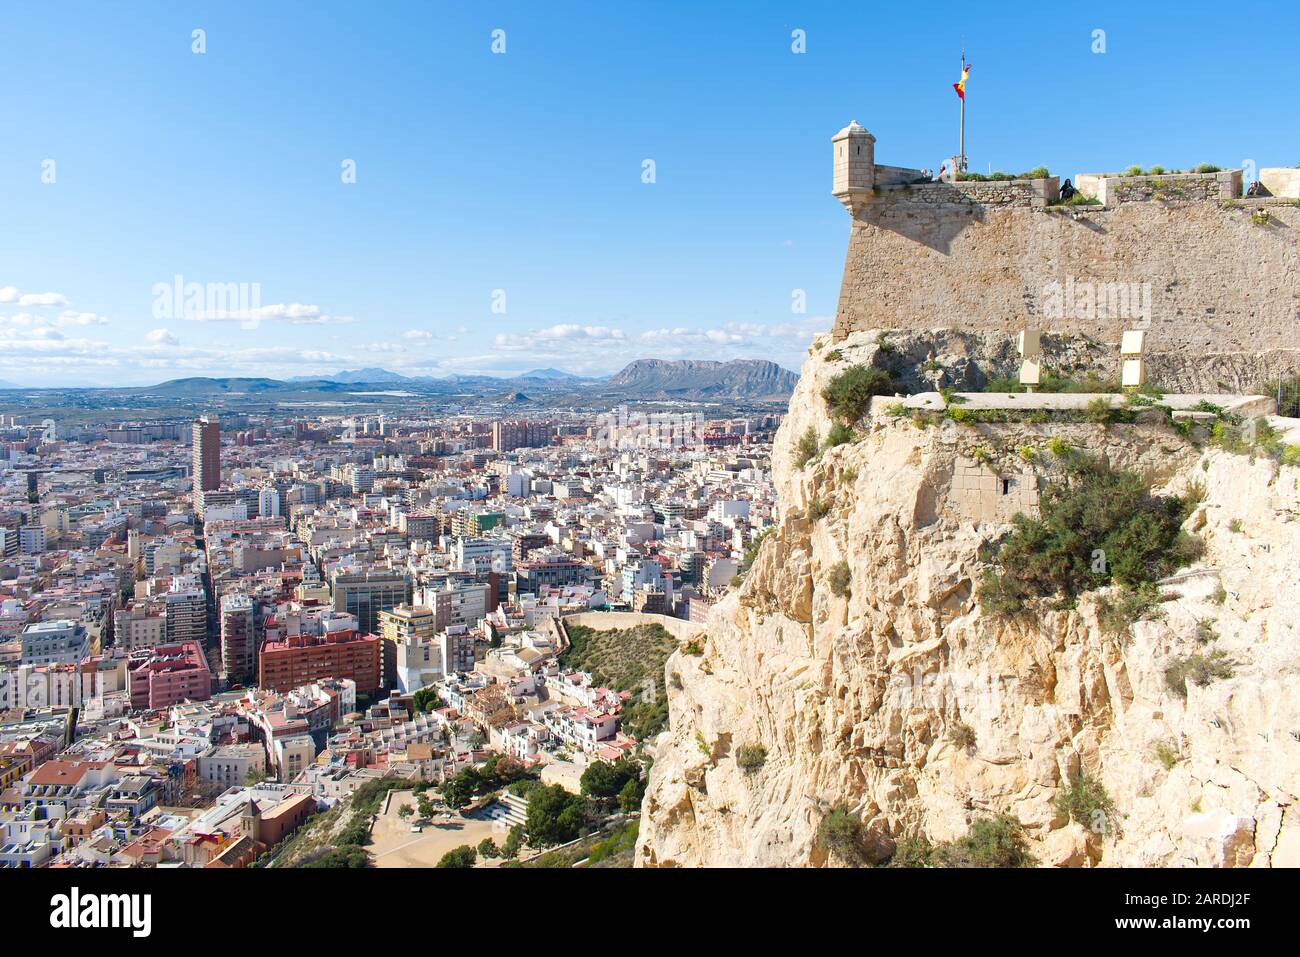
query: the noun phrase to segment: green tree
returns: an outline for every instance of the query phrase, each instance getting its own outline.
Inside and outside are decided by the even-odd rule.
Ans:
[[[635,779],[629,779],[619,793],[618,802],[620,810],[626,813],[634,813],[640,810],[645,789],[644,783]]]
[[[524,839],[524,829],[523,825],[516,824],[510,828],[505,842],[502,848],[503,856],[507,858],[515,858],[518,854]]]
[[[612,799],[618,797],[628,781],[639,781],[641,769],[637,763],[624,757],[614,762],[597,761],[588,766],[580,778],[580,787],[583,794],[600,799]]]
[[[412,696],[413,705],[417,712],[427,713],[442,707],[443,703],[435,688],[431,687],[418,689]]]
[[[469,845],[462,845],[444,854],[437,865],[438,868],[473,868],[477,859],[477,851]]]
[[[442,786],[443,799],[447,806],[454,809],[458,809],[470,803],[483,784],[483,780],[477,769],[473,767],[467,767]]]
[[[537,787],[530,794],[525,829],[529,846],[540,848],[566,843],[580,837],[586,826],[585,805],[582,798],[569,792],[559,785]]]
[[[477,850],[479,856],[485,859],[494,859],[500,857],[502,853],[501,850],[493,840],[489,837],[485,837],[480,843]]]

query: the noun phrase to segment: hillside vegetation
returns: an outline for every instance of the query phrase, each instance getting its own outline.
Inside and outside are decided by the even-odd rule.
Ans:
[[[626,629],[598,630],[584,625],[568,624],[570,648],[561,655],[561,661],[566,667],[589,672],[597,684],[633,694],[633,698],[624,706],[623,721],[625,730],[642,740],[662,730],[667,725],[667,695],[663,677],[666,660],[678,647],[678,641],[660,624],[645,624]],[[647,679],[653,682],[653,696],[643,694],[652,687],[646,683]]]

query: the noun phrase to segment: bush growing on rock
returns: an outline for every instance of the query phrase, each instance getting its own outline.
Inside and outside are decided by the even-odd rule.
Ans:
[[[1155,496],[1138,473],[1114,468],[1103,459],[1077,454],[1064,459],[1065,479],[1049,485],[1040,498],[1040,518],[1016,515],[1012,532],[996,552],[1001,575],[985,571],[978,591],[982,606],[991,613],[1013,613],[1022,610],[1029,599],[1062,595],[1070,603],[1083,593],[1114,582],[1132,589],[1148,587],[1196,557],[1195,542],[1180,529],[1188,513],[1187,503],[1175,496]]]
[[[890,373],[874,366],[857,364],[834,376],[823,389],[822,396],[834,418],[850,427],[860,421],[869,409],[871,399],[878,395],[892,395],[896,391],[894,382]]]
[[[842,422],[836,422],[829,431],[826,439],[825,446],[827,449],[852,442],[855,437],[853,429],[848,425]]]
[[[1102,784],[1085,772],[1080,772],[1057,796],[1054,801],[1054,807],[1077,823],[1094,830],[1099,830],[1101,826],[1113,820],[1115,807]]]
[[[1175,658],[1165,671],[1166,683],[1170,690],[1181,697],[1186,697],[1188,680],[1199,686],[1205,686],[1215,680],[1230,678],[1233,674],[1233,668],[1225,653],[1216,649],[1208,655],[1198,654]]]
[[[1172,769],[1182,757],[1177,747],[1173,742],[1167,741],[1161,741],[1156,743],[1154,749],[1154,755],[1167,772]]]
[[[809,426],[796,445],[795,452],[795,459],[796,467],[802,469],[816,456],[819,450],[819,441],[814,426]]]
[[[767,749],[761,745],[753,744],[748,744],[737,747],[736,758],[737,766],[747,773],[757,770],[765,764],[767,757]]]
[[[1036,862],[1029,850],[1022,826],[1014,816],[1005,813],[995,817],[975,820],[964,838],[933,845],[923,836],[900,838],[887,866],[893,867],[985,868],[1032,867]]]
[[[971,726],[958,720],[951,728],[949,734],[949,739],[955,746],[961,750],[969,752],[974,750],[977,744],[975,731]]]
[[[862,866],[869,863],[866,839],[866,830],[862,821],[854,815],[847,804],[839,804],[830,810],[823,818],[819,825],[815,841],[818,848],[835,855],[852,866]]]
[[[1104,630],[1111,634],[1117,635],[1124,634],[1136,621],[1158,617],[1162,614],[1158,608],[1160,600],[1158,588],[1152,583],[1143,583],[1135,589],[1122,588],[1113,596],[1100,596],[1097,601],[1098,619]]]
[[[965,837],[936,847],[930,858],[934,866],[981,868],[1033,866],[1035,861],[1029,850],[1022,826],[1014,816],[1005,813],[998,816],[974,821]]]
[[[829,577],[829,585],[833,594],[838,597],[844,597],[849,593],[852,575],[847,561],[841,559],[831,570]]]

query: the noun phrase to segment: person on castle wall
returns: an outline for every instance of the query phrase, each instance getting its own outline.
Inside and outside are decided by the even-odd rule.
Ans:
[[[1066,178],[1060,189],[1060,200],[1065,201],[1069,200],[1075,195],[1077,191],[1069,178]]]
[[[938,173],[937,180],[942,180],[946,171],[946,162],[945,164],[941,164],[941,166]]]
[[[1251,183],[1246,193],[1247,197],[1254,197],[1264,195],[1261,182],[1257,180]]]

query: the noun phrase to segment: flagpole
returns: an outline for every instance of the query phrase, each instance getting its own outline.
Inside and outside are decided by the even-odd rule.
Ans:
[[[963,94],[960,98],[960,119],[959,142],[959,157],[960,169],[957,171],[964,172],[966,168],[966,157],[964,147],[964,121],[965,103],[964,90]],[[963,49],[962,56],[962,75],[964,80],[966,63]]]

